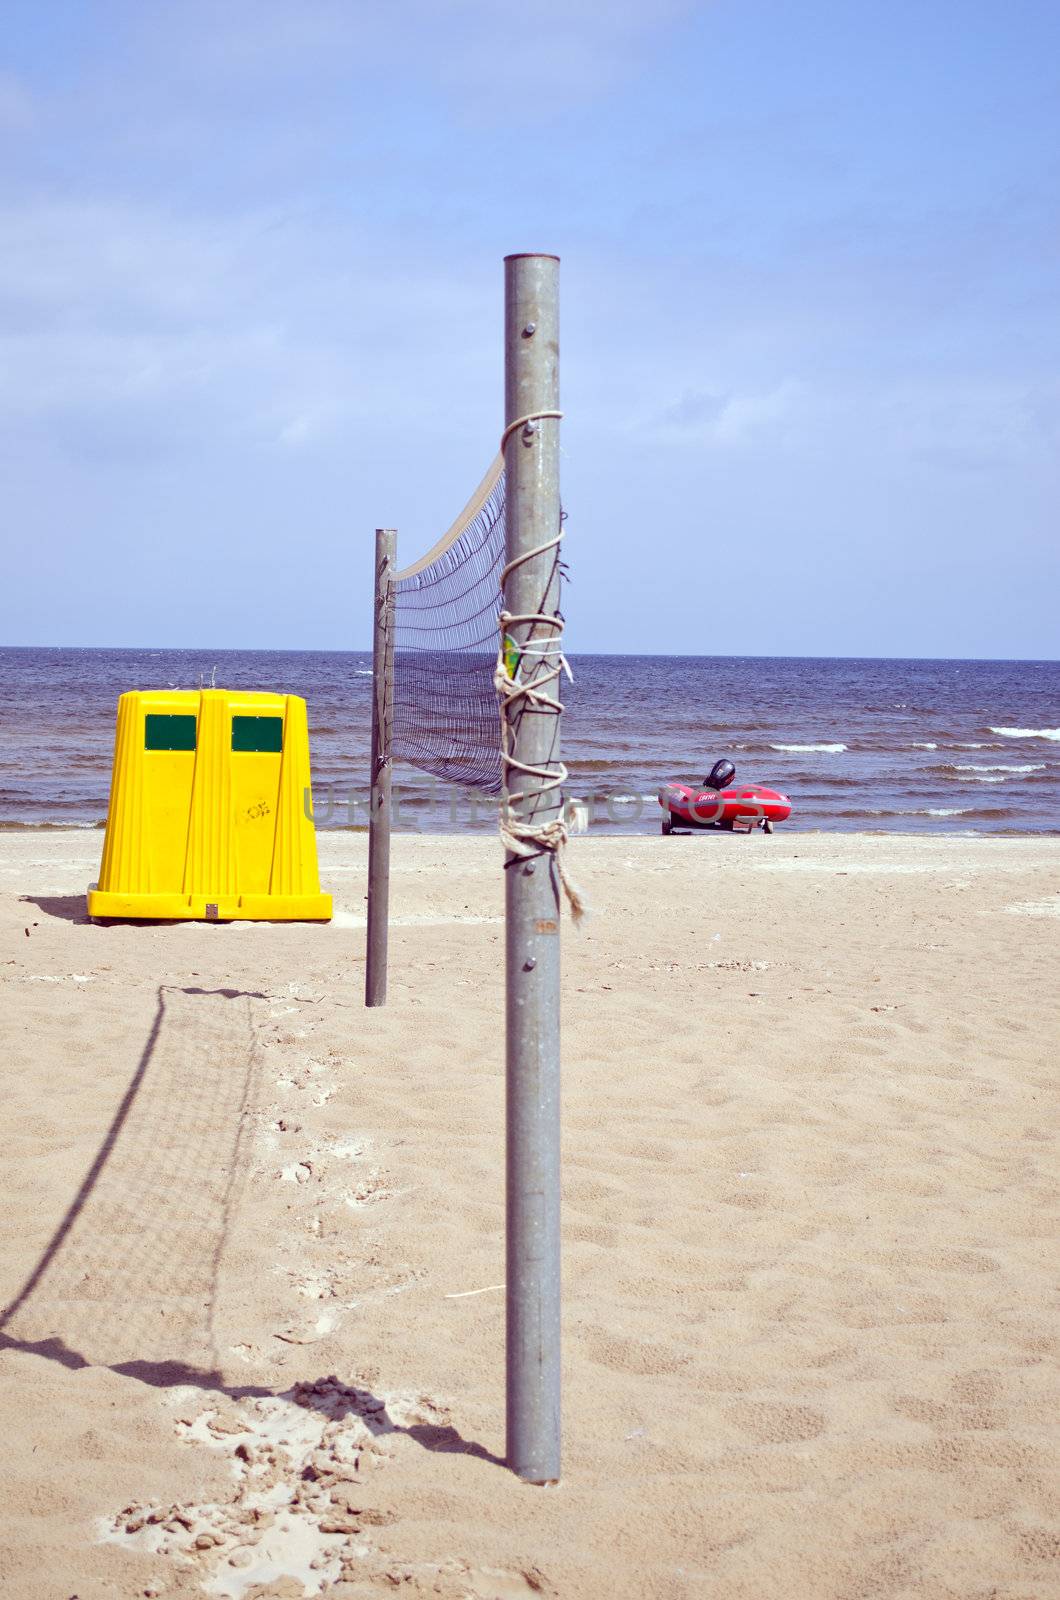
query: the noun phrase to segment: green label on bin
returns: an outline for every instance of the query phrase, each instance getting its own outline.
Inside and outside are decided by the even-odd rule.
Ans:
[[[145,717],[145,749],[159,751],[194,751],[196,747],[196,732],[197,720],[194,715],[149,713]]]
[[[282,753],[283,718],[275,716],[251,716],[244,715],[232,717],[232,752]]]

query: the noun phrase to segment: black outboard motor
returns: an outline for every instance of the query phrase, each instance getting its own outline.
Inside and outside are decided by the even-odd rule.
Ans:
[[[717,761],[704,781],[705,787],[714,790],[722,790],[730,785],[735,775],[735,765],[729,760],[722,758]]]

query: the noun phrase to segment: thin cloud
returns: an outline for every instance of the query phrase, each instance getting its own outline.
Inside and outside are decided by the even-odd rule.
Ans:
[[[724,447],[739,446],[758,439],[765,433],[775,436],[794,414],[803,391],[803,386],[791,379],[785,379],[769,389],[758,392],[721,392],[709,390],[687,390],[677,402],[664,408],[655,425],[663,434]]]

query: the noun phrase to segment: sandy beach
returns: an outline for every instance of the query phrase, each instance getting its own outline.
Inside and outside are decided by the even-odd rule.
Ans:
[[[90,925],[83,908],[103,834],[80,830],[0,834],[5,1127],[0,1350],[0,1592],[14,1600],[211,1595],[241,1600],[309,1595],[757,1600],[1041,1600],[1060,1593],[1058,1490],[1056,1044],[1060,1034],[1060,839],[806,835],[578,839],[571,860],[595,907],[582,931],[565,928],[565,1473],[557,1489],[526,1488],[503,1468],[503,937],[499,848],[492,838],[400,836],[394,842],[390,1005],[362,1009],[365,836],[322,833],[320,874],[338,909],[333,925]]]

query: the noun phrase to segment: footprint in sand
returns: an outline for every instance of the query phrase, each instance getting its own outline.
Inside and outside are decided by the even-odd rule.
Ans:
[[[986,1252],[941,1247],[924,1251],[902,1250],[883,1252],[882,1257],[888,1264],[903,1270],[918,1270],[931,1273],[939,1272],[976,1275],[999,1272],[1000,1265],[994,1256]]]
[[[792,1443],[817,1438],[826,1430],[826,1419],[819,1410],[806,1406],[767,1402],[742,1402],[729,1409],[728,1416],[742,1430],[758,1443]]]
[[[603,1224],[569,1222],[563,1225],[563,1237],[566,1242],[592,1244],[605,1249],[615,1249],[619,1243],[619,1232],[617,1228]]]
[[[554,1587],[539,1569],[533,1568],[518,1572],[487,1568],[469,1571],[465,1576],[466,1592],[480,1600],[522,1600],[531,1595],[551,1595],[556,1593]]]
[[[429,1595],[438,1600],[525,1600],[531,1596],[555,1596],[559,1591],[536,1565],[519,1570],[486,1567],[473,1568],[459,1558],[444,1561],[390,1564],[366,1574],[373,1587],[364,1594],[397,1590],[404,1594]]]
[[[659,1376],[678,1372],[689,1364],[690,1356],[677,1354],[669,1348],[616,1334],[599,1331],[589,1337],[587,1347],[590,1359],[600,1365],[616,1371],[642,1376]]]
[[[345,1192],[343,1198],[346,1205],[352,1208],[357,1209],[372,1205],[393,1197],[395,1193],[387,1173],[381,1169],[374,1169],[367,1174],[351,1189]]]

